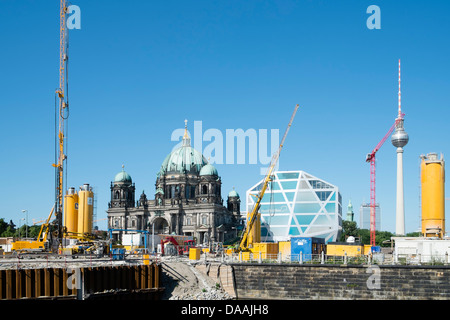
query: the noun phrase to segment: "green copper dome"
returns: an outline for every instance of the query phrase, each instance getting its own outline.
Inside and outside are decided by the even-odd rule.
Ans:
[[[240,197],[238,193],[233,189],[233,190],[229,192],[228,197]]]
[[[128,173],[124,171],[123,166],[122,167],[122,171],[115,175],[114,182],[121,182],[130,183],[132,182],[132,178],[131,177]]]
[[[200,176],[204,176],[209,175],[214,176],[218,176],[218,172],[216,168],[212,165],[208,163],[209,164],[204,165],[200,171]]]
[[[183,137],[182,146],[177,149],[173,151],[166,157],[161,166],[158,176],[160,176],[170,172],[175,173],[185,173],[189,172],[198,174],[202,168],[204,166],[208,163],[202,154],[190,146],[190,139],[187,132],[187,126],[185,129],[185,133]]]
[[[207,164],[207,161],[200,152],[189,146],[183,146],[171,152],[165,159],[162,164],[159,174],[165,174],[169,172],[180,173],[190,172],[195,173],[199,173],[202,167]]]

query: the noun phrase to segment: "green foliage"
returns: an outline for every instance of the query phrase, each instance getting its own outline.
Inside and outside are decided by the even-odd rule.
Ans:
[[[360,242],[364,244],[370,244],[370,231],[367,229],[358,229],[356,223],[356,222],[343,221],[343,228],[341,236],[339,241],[344,241],[349,236],[353,236],[360,239]],[[376,237],[375,241],[377,246],[386,247],[390,247],[390,239],[395,235],[388,231],[376,231]]]
[[[356,222],[352,221],[343,221],[343,225],[342,226],[343,230],[339,241],[344,242],[348,236],[352,236],[357,237],[359,236]]]

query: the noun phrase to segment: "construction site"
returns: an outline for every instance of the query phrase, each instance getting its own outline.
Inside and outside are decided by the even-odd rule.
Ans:
[[[398,59],[398,107],[390,127],[364,159],[370,168],[370,244],[365,244],[357,237],[349,236],[342,242],[343,225],[342,202],[338,187],[302,171],[276,171],[284,145],[296,142],[288,139],[288,134],[303,106],[295,105],[265,174],[246,194],[246,210],[240,210],[241,197],[233,188],[224,206],[221,194],[222,181],[214,166],[192,147],[186,120],[184,135],[179,146],[166,157],[157,176],[155,198],[148,200],[145,193],[135,199],[135,185],[123,166],[110,185],[111,197],[107,212],[108,229],[101,235],[94,227],[96,217],[94,212],[95,190],[89,183],[89,176],[83,177],[87,182],[77,188],[67,185],[67,123],[69,115],[68,84],[68,1],[60,0],[59,86],[55,93],[57,128],[55,139],[55,200],[48,216],[42,223],[37,237],[12,237],[0,239],[0,300],[154,300],[343,299],[448,299],[450,295],[450,241],[445,230],[445,162],[442,154],[431,152],[420,156],[421,228],[419,237],[405,237],[405,221],[403,151],[409,141],[401,101],[401,61]],[[396,149],[396,183],[395,236],[390,239],[388,247],[376,243],[376,216],[377,198],[375,157],[388,139]]]

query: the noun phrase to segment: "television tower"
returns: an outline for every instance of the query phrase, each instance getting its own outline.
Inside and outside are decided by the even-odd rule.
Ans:
[[[405,224],[404,201],[403,173],[403,147],[408,143],[409,139],[408,135],[404,129],[404,119],[401,110],[401,69],[400,60],[399,58],[398,83],[399,87],[398,92],[398,116],[396,120],[395,131],[391,137],[391,141],[393,145],[397,148],[397,184],[396,207],[396,235],[405,235]]]

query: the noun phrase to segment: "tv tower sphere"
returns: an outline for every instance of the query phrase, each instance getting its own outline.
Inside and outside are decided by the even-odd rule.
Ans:
[[[403,119],[402,119],[397,123],[395,131],[392,135],[391,137],[391,141],[394,146],[398,148],[402,148],[407,144],[409,140],[409,136],[408,135],[404,129],[403,123]]]

